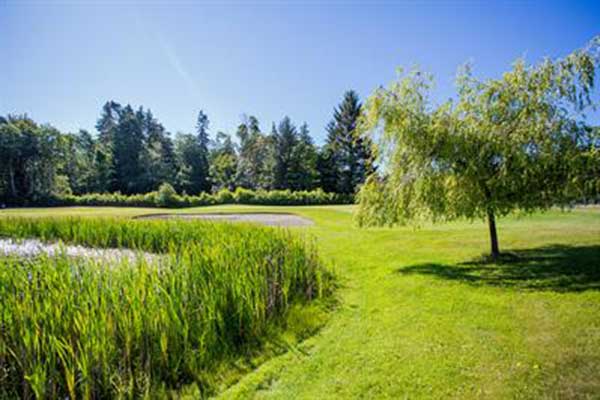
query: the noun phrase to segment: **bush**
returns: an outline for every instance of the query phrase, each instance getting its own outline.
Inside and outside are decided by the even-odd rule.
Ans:
[[[215,200],[217,204],[229,204],[234,203],[235,198],[233,193],[230,191],[226,189],[222,189],[215,194]]]
[[[178,195],[171,185],[164,182],[157,191],[144,194],[124,195],[118,192],[114,193],[100,193],[86,194],[77,196],[69,194],[49,199],[38,205],[57,206],[98,206],[131,207],[168,207],[173,208],[207,206],[220,204],[277,205],[315,205],[350,204],[354,203],[354,196],[343,194],[325,192],[321,189],[306,191],[274,190],[270,191],[262,190],[253,190],[238,188],[233,192],[226,189],[221,190],[215,194],[203,193],[194,196],[185,194]]]
[[[172,207],[178,205],[177,200],[177,193],[171,185],[167,183],[163,183],[159,188],[158,193],[156,197],[156,202],[157,206],[162,207]]]

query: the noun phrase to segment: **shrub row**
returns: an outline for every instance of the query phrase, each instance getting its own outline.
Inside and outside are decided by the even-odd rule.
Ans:
[[[351,204],[355,200],[352,195],[325,192],[320,189],[309,191],[272,190],[251,190],[238,188],[234,191],[222,190],[214,194],[204,193],[197,195],[179,195],[169,184],[163,184],[158,191],[150,192],[146,194],[124,195],[119,193],[105,194],[66,195],[48,200],[46,205],[57,206],[103,206],[160,207],[177,208],[229,204],[270,205],[314,205]]]

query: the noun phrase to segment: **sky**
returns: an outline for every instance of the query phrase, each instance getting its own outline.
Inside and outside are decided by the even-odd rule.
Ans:
[[[434,99],[441,101],[453,96],[454,79],[458,66],[469,61],[478,77],[499,77],[518,56],[535,63],[545,56],[560,57],[583,45],[600,32],[600,1],[550,1],[512,2],[440,1],[433,2],[399,1],[270,1],[256,2],[146,1],[73,1],[65,2],[0,0],[0,115],[26,113],[37,122],[49,123],[63,131],[76,132],[81,128],[95,132],[95,123],[106,100],[149,108],[169,132],[193,132],[197,113],[201,108],[209,116],[212,135],[221,130],[233,135],[244,114],[257,116],[264,131],[269,132],[272,123],[288,115],[298,124],[306,121],[317,143],[322,143],[326,134],[325,127],[346,90],[355,89],[364,100],[379,85],[387,85],[397,77],[397,68],[418,67],[435,75]]]

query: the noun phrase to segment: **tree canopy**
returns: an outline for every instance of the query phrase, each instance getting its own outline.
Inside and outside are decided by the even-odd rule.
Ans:
[[[596,38],[586,47],[558,60],[547,59],[536,65],[527,64],[524,60],[518,60],[510,70],[497,79],[478,80],[467,65],[458,73],[456,98],[437,105],[432,104],[429,94],[433,78],[416,69],[385,88],[379,89],[368,99],[360,128],[378,140],[378,156],[385,173],[371,176],[359,195],[358,223],[362,225],[385,225],[425,219],[448,220],[465,217],[471,219],[486,218],[489,224],[492,256],[499,255],[495,218],[516,211],[531,212],[557,206],[568,206],[577,201],[597,196],[600,190],[600,133],[587,124],[585,112],[595,108],[593,90],[600,57],[600,39]]]

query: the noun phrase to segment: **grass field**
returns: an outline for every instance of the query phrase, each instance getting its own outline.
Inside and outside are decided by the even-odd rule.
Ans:
[[[454,223],[420,228],[358,229],[352,225],[351,207],[263,207],[223,206],[165,212],[281,211],[292,212],[314,219],[315,227],[293,229],[307,230],[316,237],[320,255],[334,264],[341,282],[337,295],[340,301],[323,329],[291,350],[260,364],[238,382],[221,393],[224,398],[464,398],[600,398],[600,208],[585,208],[566,213],[555,211],[539,215],[499,220],[500,249],[514,255],[500,264],[485,264],[480,256],[488,250],[487,228],[483,223]],[[77,209],[35,209],[2,211],[1,215],[114,215],[127,216],[160,212],[155,209],[125,209],[81,208]]]

